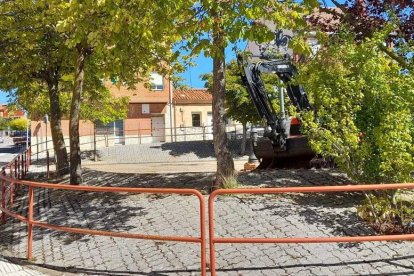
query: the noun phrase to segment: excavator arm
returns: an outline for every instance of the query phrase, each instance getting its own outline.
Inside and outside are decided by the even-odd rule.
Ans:
[[[296,134],[294,138],[291,134],[291,125],[290,118],[286,118],[283,114],[277,114],[274,109],[268,92],[265,87],[261,74],[266,73],[276,74],[281,81],[286,84],[286,91],[291,103],[295,106],[298,111],[309,110],[313,109],[304,90],[301,86],[294,84],[290,82],[296,73],[296,69],[290,61],[285,59],[272,59],[274,60],[263,59],[253,62],[249,59],[245,59],[243,54],[239,54],[237,58],[242,80],[257,110],[260,117],[265,119],[267,126],[265,130],[264,137],[268,138],[271,142],[271,146],[267,143],[263,142],[254,148],[256,156],[259,158],[272,159],[271,164],[280,163],[295,162],[295,158],[303,156],[307,159],[314,155],[307,144],[306,136]],[[284,105],[283,100],[280,105]]]

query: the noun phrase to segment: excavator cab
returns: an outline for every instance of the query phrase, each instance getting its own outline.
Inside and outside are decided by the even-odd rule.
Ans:
[[[261,162],[257,169],[278,168],[309,168],[311,165],[311,160],[316,156],[309,146],[307,139],[300,131],[300,121],[296,118],[292,118],[286,115],[285,109],[284,92],[288,96],[290,103],[294,105],[298,111],[309,110],[313,110],[308,100],[307,95],[301,86],[290,83],[297,71],[289,59],[257,59],[254,61],[250,59],[246,59],[243,54],[238,54],[238,62],[241,74],[241,78],[257,110],[260,117],[263,118],[267,125],[263,137],[253,142],[253,149],[256,156]],[[276,74],[281,81],[286,85],[286,89],[281,88],[279,94],[280,112],[276,113],[273,107],[272,102],[266,89],[261,76],[264,73]]]

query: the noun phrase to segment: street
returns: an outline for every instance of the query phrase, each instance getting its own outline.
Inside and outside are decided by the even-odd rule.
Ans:
[[[3,167],[3,166],[8,164],[17,154],[18,153],[26,147],[24,146],[14,146],[12,138],[8,137],[4,137],[4,143],[0,143],[0,166]]]

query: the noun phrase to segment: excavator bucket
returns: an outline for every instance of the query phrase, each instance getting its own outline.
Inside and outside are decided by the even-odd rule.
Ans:
[[[259,139],[253,149],[256,156],[260,161],[260,165],[256,169],[267,169],[271,168],[288,169],[309,168],[313,165],[311,161],[315,158],[315,154],[308,145],[306,137],[302,136],[297,136],[295,137],[289,137],[287,140],[286,150],[282,151],[275,149],[271,141],[267,138]]]
[[[260,165],[256,169],[268,169],[272,168],[289,169],[308,168],[312,167],[312,160],[314,160],[316,155],[311,149],[305,136],[300,133],[300,123],[295,117],[291,121],[289,135],[286,142],[286,150],[282,151],[279,149],[278,145],[274,145],[270,139],[266,138],[259,138],[254,144],[253,149],[256,156],[260,161]]]

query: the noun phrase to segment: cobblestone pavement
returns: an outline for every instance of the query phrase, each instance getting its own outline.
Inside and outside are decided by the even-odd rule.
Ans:
[[[412,242],[377,242],[358,244],[239,244],[235,245],[221,244],[216,245],[218,275],[224,275],[372,275],[391,275],[414,274],[414,247]],[[223,196],[216,199],[215,215],[216,236],[231,237],[301,237],[374,234],[370,228],[358,220],[353,206],[363,198],[357,193],[337,194],[304,194],[268,196]],[[198,202],[195,197],[168,195],[118,194],[56,191],[37,189],[36,196],[35,218],[53,224],[132,233],[195,236],[199,236]],[[199,244],[158,242],[63,233],[45,229],[34,228],[34,263],[41,267],[84,275],[200,275]],[[151,174],[114,174],[88,170],[85,174],[85,181],[90,185],[141,187],[167,187],[196,188],[205,193],[212,180],[212,173]],[[333,185],[349,183],[345,176],[335,171],[319,170],[273,170],[260,173],[241,173],[238,180],[244,184],[263,187],[325,185]],[[0,226],[0,247],[9,251],[17,258],[25,258],[27,240],[25,224],[10,221],[5,225]],[[15,208],[16,213],[26,214],[27,191],[21,190]]]
[[[216,160],[214,153],[213,141],[186,141],[188,142],[164,143],[158,143],[135,145],[123,145],[98,149],[99,160],[111,163],[119,164],[132,163],[136,164],[141,163],[175,162],[203,161]],[[233,140],[228,143],[235,159],[244,158],[238,154],[240,147],[241,140]],[[249,146],[246,146],[246,156],[250,155]],[[85,155],[89,154],[85,151]]]

